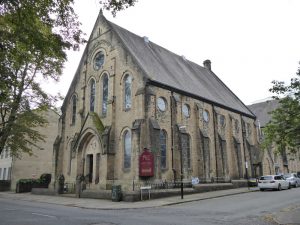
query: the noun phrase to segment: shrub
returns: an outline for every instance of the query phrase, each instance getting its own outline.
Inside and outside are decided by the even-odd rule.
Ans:
[[[30,192],[32,188],[47,188],[51,181],[51,174],[50,174],[44,173],[46,174],[42,174],[39,179],[21,179],[17,182],[16,191],[18,193],[26,192]]]

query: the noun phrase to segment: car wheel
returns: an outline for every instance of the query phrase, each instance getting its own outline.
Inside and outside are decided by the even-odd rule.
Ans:
[[[289,183],[288,188],[289,189],[291,189],[291,183]]]
[[[296,183],[295,181],[295,188],[297,188],[299,186],[297,181]]]
[[[281,191],[282,190],[281,185],[282,184],[278,184],[278,189],[276,190]]]
[[[266,189],[260,188],[260,191],[264,191]]]

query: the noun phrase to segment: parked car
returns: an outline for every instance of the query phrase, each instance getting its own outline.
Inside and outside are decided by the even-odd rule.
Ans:
[[[296,187],[300,186],[300,179],[297,175],[296,173],[287,173],[289,174],[284,174],[284,178],[294,187]]]
[[[269,189],[276,190],[289,189],[291,185],[290,184],[287,180],[285,180],[283,176],[279,175],[265,175],[267,176],[262,176],[260,177],[258,182],[258,186],[260,190],[261,191],[265,191],[263,190]]]

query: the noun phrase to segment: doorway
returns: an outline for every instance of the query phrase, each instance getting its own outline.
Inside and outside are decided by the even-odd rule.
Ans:
[[[88,177],[88,182],[91,183],[92,183],[93,175],[93,154],[88,154],[87,157],[87,169],[88,175],[87,173]]]

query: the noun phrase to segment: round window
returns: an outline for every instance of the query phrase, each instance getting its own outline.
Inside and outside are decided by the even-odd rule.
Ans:
[[[166,109],[166,100],[164,98],[160,97],[157,99],[157,106],[160,111],[164,112]]]
[[[188,117],[186,118],[190,117],[190,109],[188,105],[186,104],[185,103],[182,107],[182,111],[185,117]]]
[[[206,110],[204,110],[203,113],[203,120],[206,122],[208,122],[210,118],[209,117],[209,112]]]
[[[94,68],[95,70],[99,70],[101,68],[104,63],[104,55],[102,51],[101,51],[97,53],[94,58]]]

